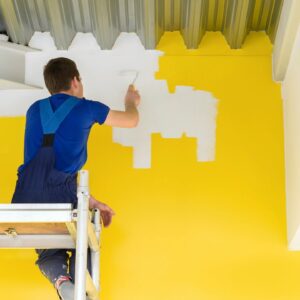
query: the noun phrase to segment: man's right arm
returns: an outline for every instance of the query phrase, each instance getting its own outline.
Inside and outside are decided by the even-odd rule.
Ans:
[[[125,97],[125,111],[122,111],[110,110],[104,123],[104,124],[115,127],[129,128],[136,127],[138,123],[139,119],[139,114],[137,108],[140,102],[140,96],[137,90],[135,90],[133,85],[130,85],[128,89],[127,93]]]

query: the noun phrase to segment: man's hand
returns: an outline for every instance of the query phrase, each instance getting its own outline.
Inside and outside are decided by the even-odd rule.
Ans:
[[[90,196],[89,203],[89,208],[92,209],[99,209],[101,217],[104,227],[106,227],[110,225],[112,221],[112,218],[115,214],[115,212],[107,205],[97,200],[92,196]]]
[[[129,105],[134,105],[136,108],[140,103],[140,97],[139,93],[135,88],[133,84],[129,85],[125,98],[125,107],[127,107]]]
[[[137,107],[140,103],[140,97],[139,92],[135,89],[133,85],[129,85],[125,98],[125,111],[110,110],[106,119],[104,123],[109,126],[124,128],[132,128],[137,126],[139,121],[139,114],[137,108]]]

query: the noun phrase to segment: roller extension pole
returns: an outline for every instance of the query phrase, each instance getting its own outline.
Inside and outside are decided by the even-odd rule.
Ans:
[[[75,300],[82,300],[86,299],[86,281],[87,259],[88,235],[88,229],[87,222],[88,224],[89,202],[89,198],[88,175],[88,171],[83,170],[79,172],[80,177],[79,180],[79,184],[77,189],[78,205],[77,209],[78,213],[77,220],[77,226],[76,249],[75,277]]]

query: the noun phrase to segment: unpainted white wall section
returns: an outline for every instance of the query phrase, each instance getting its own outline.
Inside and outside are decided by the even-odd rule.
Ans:
[[[273,77],[275,81],[280,81],[284,80],[286,72],[291,60],[291,54],[300,21],[300,0],[284,0],[281,14],[276,37],[274,46],[273,55]]]
[[[287,231],[290,250],[300,250],[300,25],[299,25],[292,51],[291,52],[290,61],[284,81],[282,85],[282,94],[284,101],[284,125],[285,147],[286,182],[286,196],[287,218]]]

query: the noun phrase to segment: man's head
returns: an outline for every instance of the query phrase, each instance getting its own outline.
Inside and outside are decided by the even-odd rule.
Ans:
[[[50,93],[50,94],[65,93],[81,98],[83,97],[83,88],[78,70],[75,62],[67,58],[61,57],[59,58],[51,59],[44,68],[44,78],[46,86]]]

